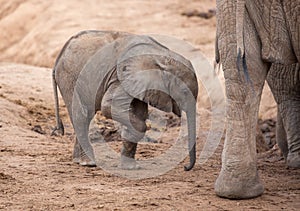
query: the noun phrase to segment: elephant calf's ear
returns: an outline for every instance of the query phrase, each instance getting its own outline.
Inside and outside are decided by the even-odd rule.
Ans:
[[[146,93],[150,90],[161,90],[165,91],[165,88],[163,82],[162,83],[161,71],[154,69],[145,70],[145,69],[137,64],[133,61],[128,61],[118,64],[117,70],[118,78],[121,83],[122,88],[130,95],[134,98],[136,98],[144,102]]]
[[[127,61],[122,63],[118,64],[117,71],[119,81],[120,80],[122,88],[132,97],[149,104],[154,107],[158,109],[163,111],[168,112],[176,111],[177,116],[180,112],[178,105],[174,106],[174,104],[171,97],[170,97],[168,88],[163,80],[163,71],[159,69],[147,69],[148,66],[144,66],[140,61],[136,61],[132,59],[128,59]]]

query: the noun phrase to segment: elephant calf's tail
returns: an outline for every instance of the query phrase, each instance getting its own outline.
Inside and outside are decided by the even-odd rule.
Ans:
[[[62,122],[60,118],[59,111],[59,104],[58,93],[57,84],[55,78],[55,66],[52,72],[52,78],[53,88],[55,103],[55,109],[56,121],[56,125],[51,134],[52,135],[56,135],[56,131],[60,131],[58,132],[62,135],[64,135],[64,127]]]

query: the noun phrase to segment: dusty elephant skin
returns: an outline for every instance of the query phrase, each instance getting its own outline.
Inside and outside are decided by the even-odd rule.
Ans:
[[[190,164],[184,170],[189,170],[193,168],[196,158],[195,151],[196,127],[195,114],[198,85],[194,70],[190,62],[181,56],[171,51],[150,37],[130,34],[121,32],[89,31],[83,31],[73,37],[66,43],[57,59],[53,72],[53,81],[56,103],[57,125],[56,130],[63,132],[63,127],[59,117],[57,90],[58,86],[65,103],[77,136],[73,156],[74,162],[91,166],[95,165],[94,156],[88,138],[88,126],[96,111],[100,110],[105,117],[114,119],[123,125],[122,133],[123,143],[120,168],[133,169],[138,168],[134,159],[136,151],[137,143],[144,135],[147,128],[145,121],[148,116],[148,104],[166,112],[172,112],[179,116],[182,110],[186,112],[188,120],[188,134],[190,154]],[[74,113],[75,101],[77,95],[80,106],[78,111]],[[81,110],[87,108],[87,116],[78,114]],[[79,133],[75,127],[86,128]],[[89,73],[90,77],[86,78]]]
[[[300,58],[299,33],[300,29],[299,14],[300,1],[281,1],[277,0],[257,1],[240,0],[235,1],[229,0],[218,0],[217,5],[217,26],[216,59],[223,67],[225,79],[227,103],[226,107],[227,113],[227,130],[225,143],[222,156],[222,168],[215,185],[217,195],[228,198],[251,198],[261,195],[264,189],[259,178],[256,163],[255,129],[262,90],[265,80],[267,80],[278,106],[277,142],[285,157],[287,166],[300,169],[300,76],[299,62]]]

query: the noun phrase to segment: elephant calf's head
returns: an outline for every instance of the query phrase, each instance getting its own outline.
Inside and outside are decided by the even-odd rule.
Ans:
[[[181,117],[181,111],[185,111],[187,115],[188,130],[190,159],[190,165],[184,169],[189,170],[194,166],[195,160],[196,121],[196,101],[198,93],[198,85],[195,72],[190,62],[180,55],[155,42],[151,39],[144,36],[137,38],[142,40],[140,42],[134,40],[132,45],[130,45],[118,61],[117,68],[117,73],[123,89],[132,97],[138,99],[155,107],[163,111],[172,112]]]

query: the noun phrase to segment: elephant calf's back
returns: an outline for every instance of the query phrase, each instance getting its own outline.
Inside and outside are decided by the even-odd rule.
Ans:
[[[55,80],[60,90],[62,96],[70,114],[71,114],[71,108],[73,95],[73,91],[76,84],[77,79],[81,71],[85,65],[94,54],[103,47],[117,39],[128,35],[128,33],[107,31],[83,31],[71,37],[64,46],[60,53],[58,57],[54,68]]]

